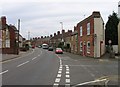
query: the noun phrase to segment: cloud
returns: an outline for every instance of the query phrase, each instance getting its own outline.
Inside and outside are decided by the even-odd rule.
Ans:
[[[3,1],[2,2],[2,7],[1,6],[0,9],[2,8],[2,14],[7,16],[7,20],[9,24],[15,24],[17,27],[17,20],[20,19],[21,19],[21,34],[25,37],[27,37],[27,32],[29,31],[31,32],[31,36],[39,36],[51,34],[52,34],[57,31],[62,29],[61,28],[60,22],[63,22],[65,30],[66,29],[73,29],[73,27],[77,25],[77,23],[84,19],[86,17],[87,17],[92,14],[93,11],[100,11],[103,18],[106,23],[107,19],[107,18],[112,12],[113,11],[117,12],[117,6],[118,2],[114,0],[93,0],[83,0],[85,1],[77,0],[31,0],[27,1],[23,0],[5,0]]]

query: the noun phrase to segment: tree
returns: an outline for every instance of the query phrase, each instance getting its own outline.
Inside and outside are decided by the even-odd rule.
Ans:
[[[106,28],[105,31],[105,44],[108,45],[109,44],[108,41],[111,40],[112,40],[112,45],[118,45],[118,28],[119,18],[117,17],[117,13],[113,12],[113,14],[108,17],[108,20],[105,27]]]

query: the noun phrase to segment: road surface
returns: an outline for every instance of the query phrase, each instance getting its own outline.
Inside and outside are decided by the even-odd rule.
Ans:
[[[75,86],[79,85],[86,84],[92,81],[96,81],[96,79],[102,79],[102,78],[106,80],[106,83],[104,84],[114,85],[118,85],[118,61],[114,60],[88,58],[77,55],[72,54],[68,53],[60,54],[55,54],[55,52],[42,49],[43,48],[36,48],[31,53],[24,55],[26,56],[19,57],[15,59],[2,62],[2,72],[0,72],[0,75],[2,75],[2,84],[5,85],[47,85],[52,86],[63,85],[67,87],[71,86]],[[102,83],[102,82],[100,84],[104,85]],[[109,80],[112,79],[112,81]]]

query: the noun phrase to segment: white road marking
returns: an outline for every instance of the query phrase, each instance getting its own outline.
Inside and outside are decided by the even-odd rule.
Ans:
[[[62,63],[59,64],[62,65]]]
[[[66,70],[66,74],[69,74],[68,70],[67,72]]]
[[[2,72],[1,71],[0,75],[5,73],[9,71],[7,70],[6,70]]]
[[[56,82],[60,82],[60,78],[56,78],[55,82],[58,83]]]
[[[67,85],[71,85],[69,84],[64,84]]]
[[[36,59],[38,57],[34,57],[32,60]]]
[[[19,67],[29,62],[30,61],[27,61],[23,63],[18,65],[17,67]]]
[[[72,87],[76,87],[82,85],[86,85],[90,83],[100,82],[105,81],[107,81],[107,79],[103,79],[101,80],[97,80],[86,82],[78,84]]]
[[[66,69],[66,71],[69,71],[69,69]]]
[[[61,72],[63,71],[58,71],[59,74],[63,73]]]
[[[58,67],[61,69],[62,69],[62,66]]]
[[[54,83],[54,87],[56,85],[57,86],[60,84]]]
[[[66,79],[66,83],[70,83],[70,79]]]
[[[65,67],[68,69],[69,69],[69,67]]]
[[[66,75],[66,78],[69,78],[70,76],[71,75]]]
[[[57,77],[61,77],[61,74],[58,74]]]
[[[70,84],[65,84],[65,87],[70,87]]]
[[[59,71],[62,71],[61,67],[60,69],[59,67]]]

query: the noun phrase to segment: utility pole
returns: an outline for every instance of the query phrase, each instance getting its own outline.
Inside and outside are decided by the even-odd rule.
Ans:
[[[28,31],[28,40],[30,40],[30,31]]]
[[[19,38],[20,26],[20,19],[18,19],[18,45],[17,52],[17,56],[19,53]]]

